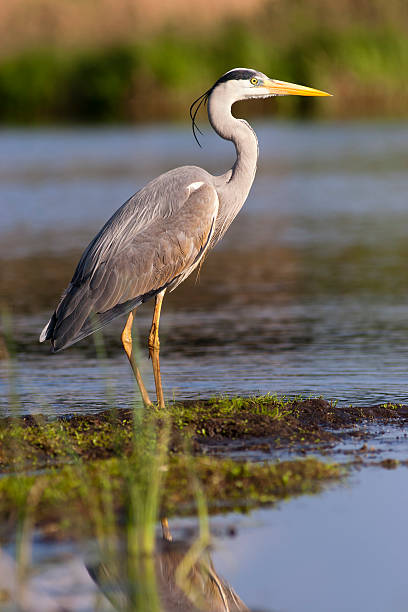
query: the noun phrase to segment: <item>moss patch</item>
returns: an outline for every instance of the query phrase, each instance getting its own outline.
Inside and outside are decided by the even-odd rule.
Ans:
[[[321,400],[280,399],[268,395],[260,398],[215,399],[205,402],[186,402],[168,406],[165,411],[147,410],[143,413],[125,410],[47,420],[42,416],[3,419],[0,424],[0,518],[6,532],[29,512],[33,514],[32,522],[53,534],[95,534],[95,529],[105,529],[105,517],[127,512],[134,502],[131,498],[135,493],[138,500],[148,500],[155,481],[160,489],[158,512],[178,515],[194,512],[197,491],[202,490],[210,511],[237,510],[245,511],[260,504],[270,504],[294,495],[318,492],[325,483],[338,480],[347,471],[343,467],[311,458],[263,464],[206,456],[209,442],[250,440],[268,437],[278,443],[306,440],[320,443],[323,435],[314,420],[306,427],[313,411],[323,414],[330,405]],[[164,455],[158,460],[158,444],[161,439],[169,440]],[[325,435],[328,441],[332,435],[328,430]]]
[[[182,451],[187,442],[193,454],[227,452],[234,441],[234,450],[261,447],[263,451],[272,452],[278,448],[321,449],[329,447],[345,437],[350,436],[363,438],[368,437],[365,427],[368,422],[392,423],[404,427],[408,420],[408,407],[386,404],[367,407],[339,407],[322,399],[287,399],[268,395],[255,398],[218,398],[206,401],[188,401],[168,406],[164,412],[154,411],[153,415],[159,430],[168,419],[171,431],[169,447],[172,452]],[[41,416],[3,419],[0,423],[0,471],[38,469],[80,458],[85,461],[126,456],[132,451],[133,415],[131,410],[119,410],[47,420]]]
[[[0,424],[0,519],[6,532],[28,512],[33,512],[33,522],[56,534],[94,534],[97,527],[105,524],[105,514],[118,515],[130,506],[130,491],[137,490],[138,500],[147,499],[153,479],[160,488],[160,505],[154,511],[178,515],[193,512],[197,487],[203,491],[210,511],[243,510],[262,504],[270,504],[294,495],[318,492],[325,483],[339,480],[347,469],[311,458],[262,464],[225,458],[231,450],[261,449],[273,455],[274,449],[323,450],[347,436],[369,437],[365,426],[370,422],[405,426],[408,419],[408,410],[405,406],[387,405],[341,408],[322,399],[280,398],[268,395],[254,398],[220,398],[171,404],[163,412],[155,409],[134,413],[130,410],[113,410],[90,415],[76,415],[50,420],[41,416],[3,419]],[[157,463],[157,441],[168,435],[167,452]],[[217,455],[221,448],[224,458],[208,455]],[[396,467],[389,461],[384,467]]]
[[[193,513],[196,487],[200,483],[210,511],[244,511],[262,504],[271,504],[295,495],[318,493],[324,484],[339,480],[345,473],[345,469],[336,464],[329,464],[312,458],[301,460],[280,462],[273,464],[258,464],[205,457],[195,458],[193,462],[186,455],[171,456],[167,465],[162,468],[166,474],[160,511],[167,515]],[[51,468],[43,473],[35,475],[7,475],[0,479],[0,516],[3,527],[8,531],[18,518],[22,508],[29,505],[35,514],[35,523],[49,532],[92,535],[97,524],[96,516],[108,499],[111,510],[117,512],[125,507],[131,482],[128,477],[131,472],[137,480],[137,465],[132,466],[131,460],[112,458],[76,465],[66,465],[60,468]]]

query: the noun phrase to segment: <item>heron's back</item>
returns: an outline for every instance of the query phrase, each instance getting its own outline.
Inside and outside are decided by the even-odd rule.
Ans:
[[[133,196],[110,218],[84,251],[72,279],[52,317],[40,336],[40,341],[51,339],[54,352],[69,346],[104,326],[119,315],[127,313],[166,288],[176,284],[190,273],[207,247],[210,235],[213,231],[218,208],[218,199],[211,175],[204,170],[194,166],[186,166],[165,173],[152,181]]]

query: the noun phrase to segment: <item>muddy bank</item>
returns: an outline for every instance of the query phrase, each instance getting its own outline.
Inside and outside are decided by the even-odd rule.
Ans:
[[[151,465],[149,474],[140,474],[140,465],[134,457],[123,460],[116,458],[51,468],[41,473],[31,474],[9,474],[0,479],[0,516],[1,522],[0,539],[6,539],[11,527],[15,527],[21,515],[32,515],[31,520],[45,534],[55,537],[62,535],[92,536],[97,526],[97,516],[106,503],[111,517],[117,516],[121,525],[129,509],[129,492],[135,487],[145,495],[149,495],[151,483],[157,477]],[[317,494],[328,484],[338,482],[347,475],[347,469],[335,463],[327,463],[311,458],[262,464],[204,457],[197,457],[192,461],[186,454],[172,457],[160,467],[161,478],[160,500],[157,512],[166,516],[190,516],[195,514],[199,490],[204,496],[206,509],[209,513],[246,512],[253,508],[265,505],[269,506],[288,498],[306,494]]]
[[[408,407],[400,405],[382,405],[354,408],[343,408],[322,399],[289,399],[267,396],[251,398],[219,398],[197,402],[186,402],[170,405],[164,410],[152,409],[143,413],[130,410],[112,410],[90,415],[47,419],[41,416],[1,419],[0,425],[0,517],[7,531],[28,508],[36,508],[31,521],[53,537],[76,530],[74,517],[83,516],[79,529],[90,535],[95,526],[95,517],[107,501],[112,515],[122,514],[129,503],[129,491],[136,487],[142,497],[153,489],[160,492],[157,511],[170,515],[190,514],[194,509],[201,489],[209,512],[244,511],[265,504],[269,505],[292,496],[317,493],[330,482],[339,482],[353,468],[372,466],[393,469],[408,462],[377,458],[369,445],[369,423],[405,427],[408,420]],[[316,452],[329,454],[338,441],[347,439],[360,441],[342,465],[309,457],[280,461],[278,450],[292,450],[302,453]],[[252,451],[259,451],[255,461],[250,461]],[[236,450],[244,452],[234,459]],[[259,462],[260,456],[268,462]]]
[[[223,398],[197,402],[191,401],[169,405],[164,412],[156,410],[150,415],[159,429],[168,424],[170,431],[169,448],[171,452],[176,453],[187,448],[194,455],[227,453],[231,450],[260,450],[273,456],[274,450],[291,449],[307,452],[328,450],[341,440],[348,438],[366,440],[371,435],[367,428],[369,424],[393,425],[402,428],[408,424],[408,406],[386,404],[363,407],[340,407],[321,398],[307,399],[290,399],[264,396],[255,398]],[[0,420],[0,470],[38,468],[68,461],[74,456],[86,460],[104,459],[128,454],[131,450],[134,423],[132,410],[112,410],[95,414],[66,416],[51,420],[38,415],[4,419]]]
[[[281,399],[269,396],[259,398],[220,400],[205,402],[187,402],[173,407],[176,423],[192,429],[194,436],[194,449],[208,452],[225,449],[234,441],[234,450],[255,448],[259,445],[262,450],[272,452],[284,448],[294,448],[308,450],[329,448],[346,437],[366,439],[371,435],[366,428],[367,424],[374,423],[383,425],[392,424],[402,428],[408,423],[408,407],[402,405],[384,404],[362,407],[340,407],[321,398],[297,399]]]

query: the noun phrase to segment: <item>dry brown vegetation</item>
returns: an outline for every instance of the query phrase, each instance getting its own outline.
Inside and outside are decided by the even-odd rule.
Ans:
[[[194,29],[206,28],[227,18],[235,17],[243,18],[254,13],[264,4],[266,0],[195,0],[194,5],[188,0],[108,0],[13,0],[8,0],[0,3],[0,36],[1,40],[0,53],[4,55],[30,47],[46,46],[65,47],[77,46],[82,47],[106,45],[132,40],[139,35],[145,35],[161,29],[168,23],[183,29],[187,26]]]
[[[284,80],[308,84],[335,94],[328,104],[295,99],[277,105],[277,113],[286,116],[377,117],[406,117],[408,107],[408,86],[403,76],[408,70],[408,5],[406,0],[242,0],[196,0],[194,4],[185,0],[152,2],[145,0],[11,0],[0,4],[0,123],[133,122],[186,117],[186,109],[193,98],[224,72],[234,66],[251,66]],[[256,105],[258,113],[271,106]]]
[[[31,47],[90,47],[132,41],[139,36],[148,35],[169,27],[184,34],[210,29],[226,20],[244,20],[258,15],[264,25],[270,29],[270,45],[281,44],[282,40],[302,35],[318,23],[322,31],[328,28],[339,31],[352,26],[366,28],[367,32],[378,28],[408,30],[408,3],[404,0],[291,0],[206,0],[154,0],[59,0],[8,0],[0,3],[0,56]]]

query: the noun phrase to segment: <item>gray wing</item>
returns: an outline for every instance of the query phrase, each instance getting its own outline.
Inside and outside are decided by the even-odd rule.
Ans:
[[[167,172],[151,181],[121,206],[107,222],[84,251],[71,282],[76,283],[81,281],[94,271],[107,257],[111,257],[123,250],[131,243],[138,232],[147,229],[151,223],[161,219],[166,219],[176,213],[184,206],[191,191],[188,186],[198,182],[213,184],[211,175],[201,168],[194,166],[184,166]]]
[[[127,204],[117,211],[87,248],[78,265],[71,282],[52,317],[40,336],[40,341],[51,339],[54,352],[67,347],[104,326],[117,316],[128,312],[167,287],[173,288],[188,276],[198,264],[208,246],[213,234],[215,221],[218,211],[218,197],[215,188],[208,182],[194,180],[189,183],[191,177],[197,178],[197,173],[187,173],[187,177],[168,183],[165,191],[155,188],[155,216],[149,211],[139,215],[134,223]],[[132,199],[146,197],[146,188]]]

